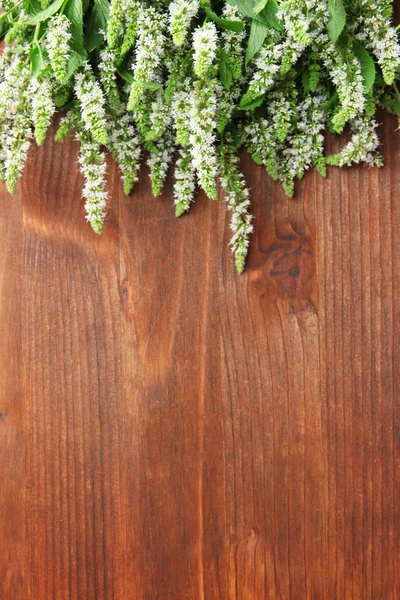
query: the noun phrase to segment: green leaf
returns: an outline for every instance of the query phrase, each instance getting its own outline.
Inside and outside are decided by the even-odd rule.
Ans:
[[[31,71],[32,75],[36,77],[46,69],[47,65],[41,48],[38,42],[34,42],[34,44],[30,51]]]
[[[268,2],[268,0],[258,0],[254,6],[253,11],[254,9],[255,14],[257,14],[261,12],[266,6]]]
[[[367,91],[371,90],[375,82],[376,74],[376,69],[374,61],[369,53],[362,44],[356,42],[353,46],[354,54],[358,59],[360,63],[361,67],[361,71]]]
[[[157,82],[146,82],[145,85],[146,89],[147,89],[151,91],[155,91],[159,90],[162,86],[162,84]]]
[[[220,80],[226,89],[230,88],[233,78],[233,76],[229,61],[228,55],[223,51],[221,51],[220,59],[219,64],[219,70]]]
[[[90,52],[102,45],[104,38],[100,31],[106,31],[109,11],[109,4],[108,0],[95,0],[93,8],[88,20],[86,30],[85,46],[87,51]]]
[[[234,21],[221,18],[213,11],[209,8],[207,6],[204,10],[208,18],[214,21],[218,25],[222,28],[228,30],[240,33],[243,29],[245,25],[244,21],[236,20]]]
[[[65,1],[66,0],[55,0],[49,7],[44,10],[39,12],[30,18],[26,23],[30,25],[35,25],[42,21],[46,20],[55,14],[61,8]]]
[[[269,0],[265,7],[258,13],[256,11],[258,3],[253,0],[228,0],[230,3],[238,8],[239,12],[248,17],[254,19],[279,31],[283,30],[281,22],[277,19],[276,15],[278,11],[278,5],[277,0]]]
[[[246,51],[245,62],[246,66],[257,53],[260,49],[266,37],[269,30],[268,26],[254,19],[253,18],[251,25],[250,34],[248,44]]]
[[[261,12],[257,14],[257,17],[262,17],[268,25],[278,31],[282,31],[283,27],[281,23],[276,16],[279,9],[278,4],[276,0],[269,0],[267,5]]]
[[[74,50],[83,57],[86,58],[86,52],[84,48],[83,27],[83,13],[82,0],[67,0],[64,11],[64,14],[70,19],[70,30],[72,35],[71,44],[72,49]]]
[[[238,109],[246,111],[254,109],[258,107],[263,103],[264,99],[264,95],[247,102],[242,100],[239,104]]]
[[[327,25],[329,37],[334,44],[336,43],[345,26],[346,22],[346,13],[344,5],[342,0],[328,0],[328,8],[330,13],[330,17]]]
[[[119,67],[118,65],[117,71],[120,76],[124,81],[130,85],[133,83],[134,79],[133,75],[131,74],[125,66],[120,65]]]
[[[75,72],[83,63],[85,59],[85,57],[79,53],[74,50],[72,50],[68,63],[67,68],[67,78],[69,79]]]
[[[110,4],[109,0],[95,0],[95,5],[97,9],[99,15],[99,19],[101,23],[101,26],[104,31],[106,30],[109,13]]]

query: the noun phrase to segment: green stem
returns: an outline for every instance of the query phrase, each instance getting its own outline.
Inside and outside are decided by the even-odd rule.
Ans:
[[[5,18],[11,13],[12,13],[14,9],[18,7],[18,6],[22,4],[23,0],[20,0],[19,2],[14,5],[7,11],[0,16],[0,21]]]
[[[36,24],[34,35],[34,41],[38,42],[39,35],[40,29],[41,22],[40,24],[40,22]]]

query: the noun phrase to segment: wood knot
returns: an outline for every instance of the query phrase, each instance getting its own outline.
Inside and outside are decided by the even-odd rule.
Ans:
[[[278,297],[289,299],[300,298],[311,299],[314,283],[315,265],[312,251],[307,244],[297,241],[288,240],[272,244],[263,254],[263,260],[253,272],[251,277],[258,293],[273,300]]]
[[[7,416],[5,412],[0,411],[0,421],[5,421],[5,420]]]

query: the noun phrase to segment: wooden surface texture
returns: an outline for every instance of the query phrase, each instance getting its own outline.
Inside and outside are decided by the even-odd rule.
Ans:
[[[387,167],[382,170],[359,168],[331,170],[325,182],[312,172],[298,185],[295,200],[287,200],[280,188],[244,155],[243,168],[252,191],[255,231],[246,274],[237,277],[229,248],[229,219],[221,194],[215,203],[200,194],[188,217],[174,219],[170,188],[158,200],[151,197],[146,168],[131,198],[124,198],[115,165],[110,164],[111,211],[103,237],[96,236],[84,221],[76,143],[71,139],[59,146],[49,140],[43,150],[34,149],[17,195],[13,199],[0,187],[0,600],[392,600],[400,598],[400,226],[400,137],[394,119],[385,118],[381,131]]]

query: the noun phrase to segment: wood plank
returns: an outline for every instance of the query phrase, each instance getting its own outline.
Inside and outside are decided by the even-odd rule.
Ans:
[[[1,241],[0,256],[0,398],[0,480],[1,484],[0,503],[0,597],[6,600],[20,600],[24,598],[26,570],[24,553],[25,493],[24,466],[24,444],[26,440],[24,428],[24,401],[21,362],[23,297],[22,298],[23,276],[23,237],[20,194],[13,198],[6,196],[4,184],[0,182],[0,196],[2,200],[0,215],[0,237]]]
[[[24,368],[26,455],[26,518],[27,588],[25,599],[103,598],[124,597],[124,501],[120,457],[123,423],[119,417],[120,379],[120,314],[117,203],[113,208],[104,237],[97,237],[84,222],[81,195],[82,179],[77,173],[77,144],[71,140],[62,146],[49,141],[44,150],[34,150],[21,190],[24,229],[23,344],[21,358]],[[115,172],[110,181],[111,193],[115,188]]]
[[[76,173],[77,145],[72,139],[34,151],[17,197],[12,201],[1,186],[0,309],[0,453],[3,493],[0,497],[0,597],[12,600],[145,600],[378,599],[391,600],[400,597],[399,473],[400,469],[399,403],[400,309],[399,182],[396,172],[400,151],[395,119],[385,118],[382,134],[387,164],[384,170],[331,170],[325,182],[312,172],[299,184],[295,200],[287,200],[279,187],[244,155],[243,168],[252,191],[255,228],[248,267],[243,277],[236,276],[228,244],[228,221],[222,194],[216,203],[199,194],[191,214],[176,221],[171,204],[171,182],[163,197],[151,199],[146,167],[132,197],[124,198],[115,165],[110,163],[111,211],[104,236],[95,236],[84,222],[80,192],[82,180]]]

